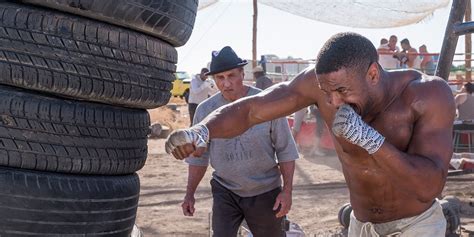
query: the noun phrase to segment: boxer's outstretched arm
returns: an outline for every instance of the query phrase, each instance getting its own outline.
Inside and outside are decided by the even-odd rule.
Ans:
[[[220,108],[206,117],[201,123],[208,127],[210,138],[230,138],[241,134],[253,125],[288,115],[309,105],[317,103],[317,98],[322,96],[321,91],[316,80],[314,68],[308,68],[297,76],[293,81],[276,84],[271,88],[257,95],[243,98]]]
[[[198,157],[202,155],[207,148],[207,143],[213,138],[229,138],[234,137],[243,133],[252,126],[259,123],[275,119],[292,113],[312,104],[317,104],[324,96],[317,81],[314,68],[307,68],[293,80],[289,82],[278,84],[255,96],[243,98],[216,110],[209,115],[199,123],[188,129],[183,129],[177,130],[169,135],[165,144],[166,153],[173,155],[176,159],[183,159],[191,155]]]

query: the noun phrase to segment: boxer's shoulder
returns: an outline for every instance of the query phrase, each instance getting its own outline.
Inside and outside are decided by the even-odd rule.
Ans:
[[[437,101],[440,99],[444,100],[448,99],[448,101],[453,98],[451,90],[447,82],[441,78],[436,76],[429,76],[423,74],[422,76],[410,82],[407,87],[407,92],[414,95],[416,100],[423,101],[430,100],[428,101],[433,101],[433,100]]]
[[[412,110],[417,117],[424,114],[430,116],[434,113],[444,112],[449,114],[449,111],[454,110],[454,98],[450,88],[446,81],[439,77],[426,75],[422,74],[420,77],[413,80],[408,83],[406,88],[401,97],[405,100],[405,103],[409,105]]]

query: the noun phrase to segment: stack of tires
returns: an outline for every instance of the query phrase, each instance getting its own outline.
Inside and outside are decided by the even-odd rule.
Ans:
[[[0,236],[119,236],[129,237],[134,227],[140,189],[138,176],[134,173],[144,166],[147,155],[147,138],[150,122],[146,109],[160,107],[168,102],[178,55],[174,47],[183,45],[190,36],[193,27],[198,1],[193,0],[26,0],[22,1],[0,1],[0,122]]]

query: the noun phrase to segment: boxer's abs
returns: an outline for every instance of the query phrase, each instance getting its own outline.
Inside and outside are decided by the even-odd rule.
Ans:
[[[351,198],[351,203],[356,217],[359,221],[364,222],[381,223],[414,216],[421,214],[431,206],[433,202],[427,203],[420,202],[413,193],[402,189],[399,184],[391,182],[385,173],[377,168],[369,167],[355,171],[345,168],[345,173]]]

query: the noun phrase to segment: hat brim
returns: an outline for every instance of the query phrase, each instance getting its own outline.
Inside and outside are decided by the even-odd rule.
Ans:
[[[241,63],[221,68],[217,70],[212,71],[212,70],[206,73],[205,72],[205,76],[209,76],[222,72],[230,70],[236,68],[242,67],[248,64],[248,62],[247,60],[243,60]]]

